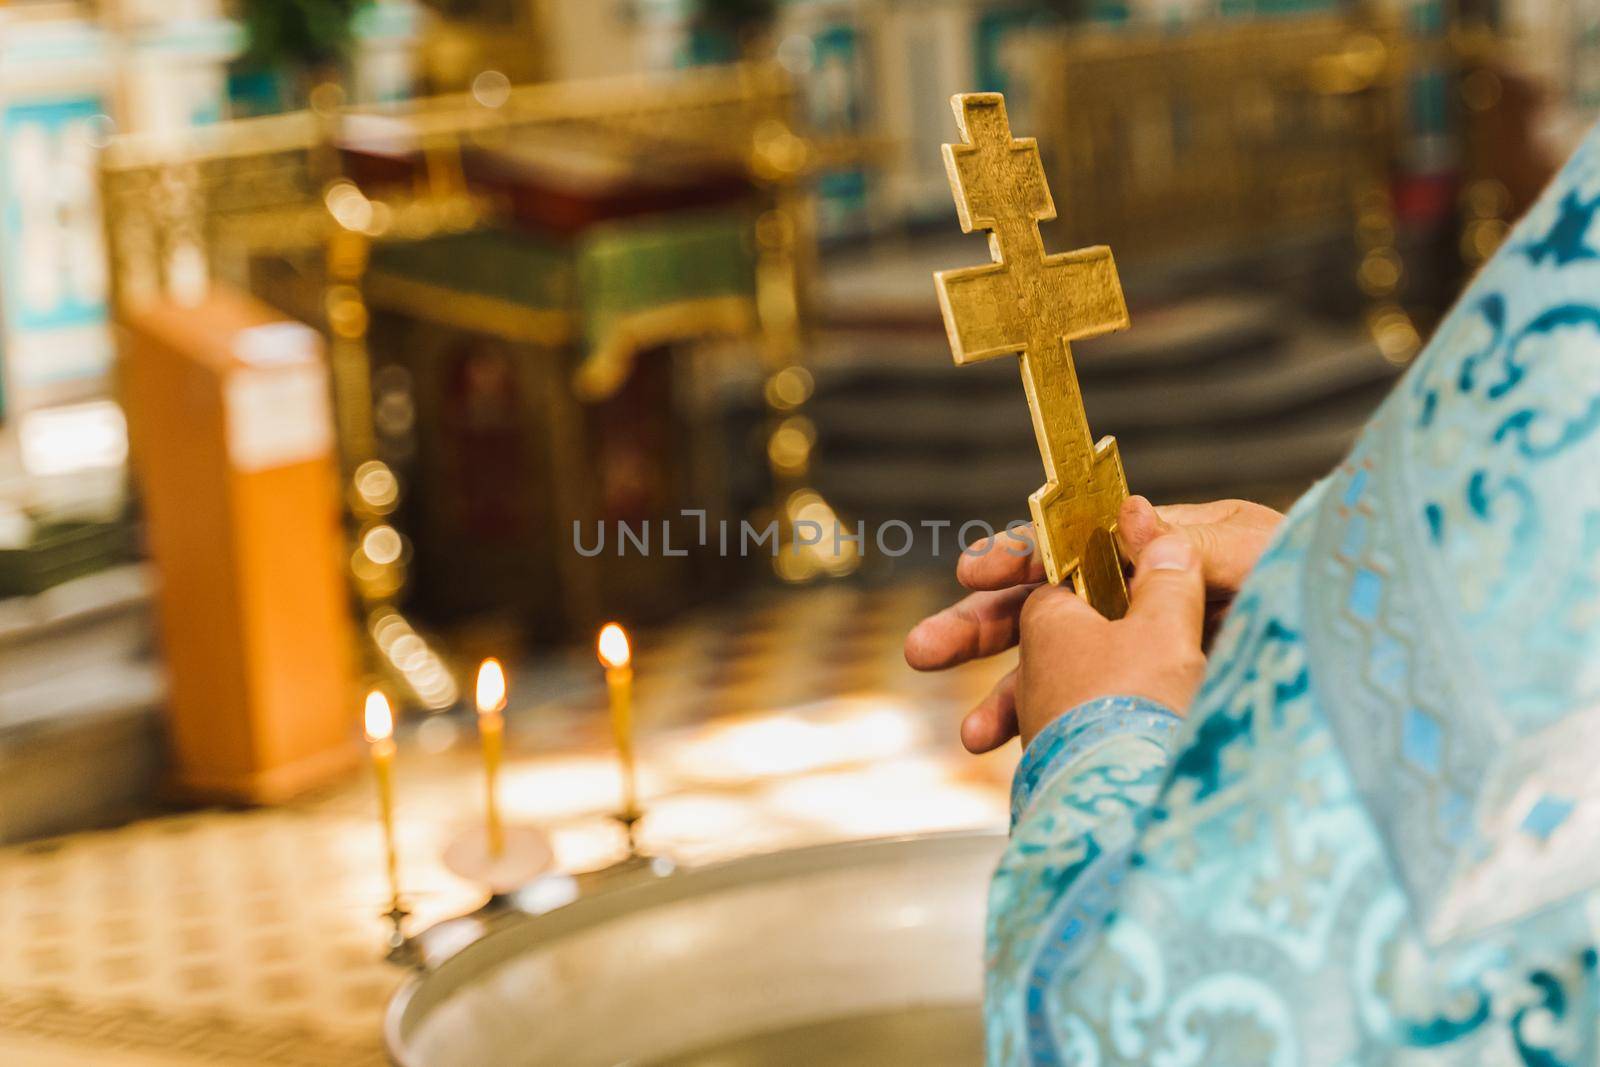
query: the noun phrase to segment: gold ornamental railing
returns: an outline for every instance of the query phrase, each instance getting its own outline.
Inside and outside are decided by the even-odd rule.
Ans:
[[[756,340],[766,375],[768,457],[782,539],[790,541],[796,519],[827,506],[808,484],[815,429],[803,409],[812,385],[802,361],[807,289],[814,245],[808,177],[856,157],[860,146],[809,139],[795,122],[796,91],[780,67],[739,65],[657,75],[519,87],[481,76],[472,91],[387,105],[345,107],[334,85],[315,90],[310,110],[201,127],[181,133],[115,137],[102,155],[102,188],[114,300],[119,309],[159,295],[185,301],[219,278],[248,289],[251,264],[265,253],[321,257],[314,303],[325,317],[350,530],[352,583],[363,607],[376,664],[399,668],[388,647],[415,631],[396,608],[408,552],[393,550],[399,534],[390,523],[401,492],[397,476],[380,457],[373,425],[372,366],[367,346],[367,270],[372,243],[423,238],[493,225],[507,216],[508,205],[467,182],[463,154],[480,148],[512,153],[528,141],[580,138],[613,143],[641,170],[682,164],[725,166],[746,176],[760,204],[754,223],[755,275],[747,313],[719,318],[717,329],[737,319]],[[855,560],[807,548],[780,554],[780,574],[798,579],[850,570]],[[604,352],[623,367],[580,367],[574,396],[619,388],[631,355],[623,338]],[[380,180],[347,174],[351,150],[411,160],[402,179]],[[436,686],[432,697],[411,687],[422,704],[453,702],[458,691]],[[676,339],[641,333],[640,345]],[[700,327],[687,321],[674,328],[689,335]],[[423,672],[437,680],[437,658]]]
[[[1373,336],[1387,356],[1402,361],[1417,348],[1417,333],[1398,303],[1403,268],[1395,243],[1395,215],[1389,187],[1410,47],[1394,25],[1362,16],[1215,23],[1174,35],[1157,30],[1067,31],[1038,41],[1033,58],[1038,75],[1039,137],[1063,210],[1049,237],[1056,248],[1109,242],[1129,263],[1187,256],[1202,261],[1210,253],[1320,237],[1350,242],[1356,282],[1368,301]]]

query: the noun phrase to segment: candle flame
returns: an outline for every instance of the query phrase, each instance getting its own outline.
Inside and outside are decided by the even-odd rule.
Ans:
[[[389,702],[381,690],[374,689],[368,693],[365,704],[365,731],[368,742],[376,742],[389,738],[393,731],[393,718]]]
[[[507,688],[505,673],[499,661],[493,657],[483,660],[478,670],[476,686],[476,704],[479,714],[486,714],[500,711],[505,707]]]
[[[600,632],[597,643],[598,657],[603,666],[610,668],[621,668],[630,665],[631,651],[628,637],[622,627],[615,623],[607,623]]]

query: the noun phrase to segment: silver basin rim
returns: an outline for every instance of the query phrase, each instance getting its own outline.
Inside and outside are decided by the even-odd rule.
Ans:
[[[405,1040],[414,1010],[424,1010],[531,945],[549,943],[645,905],[661,905],[737,886],[746,887],[794,876],[844,868],[909,862],[974,853],[998,857],[1007,835],[994,830],[962,830],[837,842],[736,858],[699,867],[683,868],[666,877],[622,885],[584,896],[542,915],[511,916],[428,972],[413,973],[397,989],[384,1012],[383,1037],[387,1056],[396,1067],[425,1067],[407,1055]]]

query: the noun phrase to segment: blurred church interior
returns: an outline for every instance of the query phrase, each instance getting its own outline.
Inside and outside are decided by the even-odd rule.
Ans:
[[[0,1061],[24,1065],[466,1063],[416,1052],[390,996],[439,949],[421,936],[527,882],[698,865],[844,841],[953,830],[1004,832],[1014,750],[967,757],[954,728],[1009,664],[914,676],[899,653],[907,627],[957,596],[952,569],[962,542],[1025,516],[1041,465],[1013,361],[953,365],[930,274],[987,260],[982,237],[960,233],[938,147],[958,139],[947,98],[962,91],[1005,92],[1014,131],[1038,138],[1059,217],[1042,228],[1051,252],[1104,243],[1116,253],[1133,328],[1074,346],[1091,426],[1118,437],[1132,489],[1162,503],[1239,496],[1284,508],[1328,468],[1600,107],[1600,0],[12,0],[0,15]],[[467,857],[486,809],[551,850],[532,880],[487,875]],[[733,1059],[675,1053],[633,1063],[800,1063],[756,1041]],[[595,635],[610,620],[625,627],[627,665],[595,661]],[[480,662],[504,664],[505,700],[482,696]],[[379,812],[393,798],[391,855]]]

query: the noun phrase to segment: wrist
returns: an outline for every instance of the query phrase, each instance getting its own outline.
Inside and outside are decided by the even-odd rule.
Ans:
[[[1093,689],[1067,687],[1057,694],[1031,698],[1027,694],[1019,700],[1019,733],[1024,749],[1038,736],[1069,714],[1105,701],[1138,701],[1158,707],[1169,714],[1182,718],[1193,701],[1204,675],[1205,658],[1197,653],[1198,668],[1192,664],[1175,664],[1168,670],[1147,672],[1138,677],[1116,681],[1101,680]],[[1036,707],[1046,711],[1043,716],[1030,713]]]
[[[1057,774],[1069,768],[1095,747],[1113,738],[1137,735],[1154,742],[1170,754],[1174,748],[1181,719],[1170,707],[1147,697],[1138,695],[1112,695],[1095,698],[1072,707],[1043,726],[1025,746],[1022,759],[1014,775],[1012,793],[1012,820],[1020,818],[1039,789]]]

